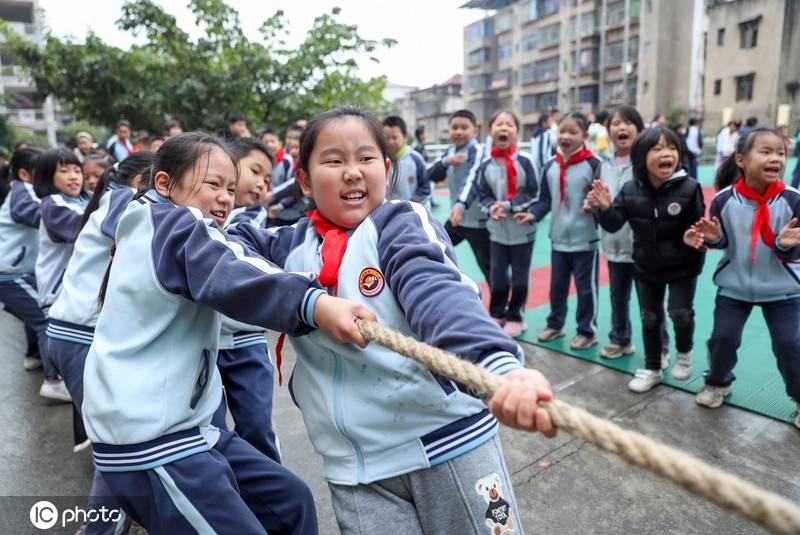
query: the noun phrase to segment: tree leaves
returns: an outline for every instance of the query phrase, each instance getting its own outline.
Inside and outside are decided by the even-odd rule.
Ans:
[[[52,93],[77,116],[97,124],[112,124],[121,118],[128,118],[135,127],[160,133],[167,118],[179,119],[186,129],[220,130],[231,113],[244,113],[254,125],[285,126],[298,115],[311,115],[340,103],[357,104],[374,111],[383,111],[386,104],[381,95],[386,82],[385,76],[362,81],[357,75],[356,55],[396,44],[393,39],[369,40],[361,38],[355,25],[344,24],[337,19],[341,10],[336,8],[317,17],[302,43],[295,48],[287,47],[287,20],[279,9],[259,27],[260,41],[251,41],[242,33],[238,13],[221,0],[190,0],[189,6],[203,35],[195,40],[177,25],[176,19],[151,0],[127,0],[123,6],[116,26],[145,42],[124,50],[111,46],[91,32],[82,44],[47,34],[41,47],[31,44],[5,26],[0,27],[13,54],[31,72],[41,98]]]

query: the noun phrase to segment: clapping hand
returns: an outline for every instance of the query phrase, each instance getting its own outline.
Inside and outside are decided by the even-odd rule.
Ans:
[[[594,180],[592,184],[592,190],[587,194],[586,201],[588,201],[589,207],[592,208],[598,207],[604,211],[608,210],[611,206],[613,200],[608,186],[599,180]]]
[[[779,234],[778,239],[779,243],[782,248],[792,248],[800,245],[800,229],[796,226],[798,222],[798,218],[792,218],[787,225],[782,228]]]
[[[496,201],[490,209],[490,217],[495,220],[500,220],[505,218],[506,214],[504,206],[502,201]]]
[[[699,249],[703,246],[705,242],[716,242],[721,237],[721,225],[718,218],[714,217],[710,220],[703,217],[688,229],[684,234],[683,240],[686,245],[695,249]]]

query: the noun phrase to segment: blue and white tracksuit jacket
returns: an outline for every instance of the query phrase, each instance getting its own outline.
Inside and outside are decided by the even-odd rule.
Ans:
[[[626,222],[620,230],[610,233],[600,228],[601,243],[602,249],[608,261],[620,263],[633,263],[633,234],[630,224]],[[600,170],[600,180],[607,185],[611,193],[612,199],[616,197],[623,185],[633,179],[632,164],[630,160],[623,166],[617,165],[616,154],[612,153],[610,157],[602,162]]]
[[[298,360],[288,386],[296,404],[300,407],[315,450],[323,457],[325,479],[344,486],[368,483],[436,465],[475,448],[497,434],[498,424],[483,402],[452,381],[434,375],[423,366],[375,343],[363,349],[353,345],[339,344],[317,330],[307,336],[291,338]],[[421,204],[405,201],[387,201],[351,232],[339,272],[337,296],[358,302],[376,314],[381,324],[461,356],[498,375],[522,367],[522,349],[488,316],[480,301],[476,285],[458,270],[453,249],[442,226]],[[302,219],[294,229],[287,227],[263,230],[240,224],[233,232],[253,235],[251,241],[261,240],[258,249],[287,269],[320,272],[322,239],[308,219]]]
[[[50,320],[46,330],[49,337],[90,346],[93,340],[94,330],[100,310],[99,297],[100,288],[107,269],[119,219],[133,197],[134,189],[123,185],[111,183],[108,190],[101,198],[96,209],[90,216],[74,243],[74,249],[66,267],[60,291],[49,312]]]
[[[32,184],[17,180],[13,180],[8,194],[0,209],[0,277],[16,277],[22,274],[33,274],[38,251],[38,237],[41,214],[41,202],[34,192]]]
[[[273,205],[278,205],[281,209],[278,219],[282,221],[295,221],[305,216],[308,205],[305,196],[297,196],[297,186],[292,157],[287,153],[283,160],[275,165],[271,179],[271,191],[273,199]]]
[[[560,168],[555,158],[551,159],[545,166],[540,185],[540,196],[530,209],[538,223],[552,210],[553,214],[550,224],[549,236],[551,240],[553,251],[562,252],[598,251],[599,239],[597,224],[593,215],[582,211],[583,202],[594,179],[599,176],[601,161],[596,156],[568,167],[565,176],[565,201],[561,203],[560,192]]]
[[[466,144],[460,147],[451,144],[441,158],[434,163],[428,170],[428,180],[435,182],[440,182],[447,179],[451,202],[451,206],[459,205],[464,212],[460,226],[467,228],[486,228],[487,217],[477,201],[477,181],[478,171],[483,159],[484,150],[476,140],[472,139]],[[464,154],[466,158],[465,162],[456,166],[447,165],[447,158],[452,155],[459,155]]]
[[[420,203],[430,208],[431,185],[427,173],[425,161],[420,154],[407,146],[405,153],[401,156],[397,162],[397,180],[395,189],[390,194],[390,199],[408,200]],[[394,168],[390,169],[389,177],[393,175]]]
[[[754,265],[751,256],[751,232],[757,203],[743,197],[732,187],[725,188],[718,192],[711,203],[710,216],[720,218],[722,233],[718,242],[706,243],[711,248],[724,249],[724,253],[714,273],[713,280],[719,288],[719,294],[734,299],[751,303],[777,301],[800,297],[800,247],[789,249],[782,248],[777,237],[783,227],[794,217],[800,218],[800,191],[788,186],[783,193],[769,201],[771,227],[776,236],[775,250],[771,250],[759,236],[756,248],[756,261]]]
[[[504,200],[506,217],[500,220],[488,219],[487,228],[491,241],[504,245],[518,245],[534,242],[537,225],[536,220],[520,225],[513,219],[513,213],[523,212],[528,210],[538,198],[539,182],[529,154],[517,152],[512,156],[517,172],[516,182],[518,187],[512,200]],[[507,176],[505,162],[489,158],[479,168],[477,189],[481,207],[485,213],[489,214],[491,208],[497,200],[507,199]]]
[[[41,219],[39,231],[39,249],[35,270],[39,299],[39,306],[46,311],[54,302],[59,292],[67,264],[73,251],[73,245],[77,237],[84,208],[88,202],[88,198],[84,192],[79,198],[73,198],[57,192],[42,199],[41,212]]]
[[[219,349],[234,349],[261,344],[267,345],[264,328],[256,325],[251,325],[234,320],[226,316],[222,316]],[[266,227],[267,219],[267,210],[259,204],[237,207],[232,212],[225,227],[241,223],[247,223],[260,228]]]
[[[314,303],[323,292],[312,273],[286,273],[268,262],[242,242],[232,240],[197,209],[176,206],[153,190],[144,196],[129,204],[117,227],[115,257],[112,264],[106,295],[84,370],[84,397],[82,412],[87,433],[93,444],[96,466],[99,471],[147,470],[210,449],[219,437],[219,430],[209,425],[222,396],[220,376],[215,364],[218,348],[221,313],[240,321],[300,336],[312,329]]]

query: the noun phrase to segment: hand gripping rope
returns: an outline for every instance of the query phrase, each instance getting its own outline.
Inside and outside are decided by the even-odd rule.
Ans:
[[[629,463],[645,468],[722,507],[738,513],[756,522],[772,532],[784,534],[800,534],[800,506],[776,494],[767,491],[710,465],[682,451],[656,442],[638,433],[624,429],[609,421],[592,415],[584,410],[555,399],[548,402],[539,402],[540,407],[546,410],[555,425],[604,450],[615,454]],[[365,340],[377,343],[418,362],[437,374],[461,383],[487,399],[491,397],[505,380],[452,354],[420,342],[372,321],[358,319],[357,326]]]

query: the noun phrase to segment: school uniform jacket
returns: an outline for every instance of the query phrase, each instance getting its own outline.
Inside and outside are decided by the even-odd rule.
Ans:
[[[38,290],[38,298],[39,306],[46,309],[54,302],[60,289],[67,264],[73,251],[73,246],[78,234],[83,211],[88,201],[87,197],[83,192],[78,199],[57,192],[42,199],[39,235],[39,250],[35,267],[35,273]]]
[[[395,189],[390,195],[390,199],[409,200],[428,206],[431,194],[431,187],[429,178],[427,176],[426,164],[422,156],[408,146],[407,149],[397,162],[397,180]],[[394,163],[389,175],[390,177],[394,171]]]
[[[220,330],[220,312],[240,321],[296,335],[307,333],[313,326],[313,306],[322,292],[312,273],[285,273],[259,256],[244,243],[229,240],[225,233],[197,209],[176,206],[153,191],[129,204],[117,227],[115,257],[111,267],[105,301],[97,322],[95,338],[85,361],[83,415],[86,431],[93,444],[96,466],[100,471],[127,471],[153,468],[208,449],[217,441],[218,431],[209,425],[222,397],[221,380],[215,364]]]
[[[296,177],[294,171],[293,161],[290,155],[286,154],[283,160],[277,164],[273,170],[271,181],[271,191],[273,198],[273,205],[278,205],[281,209],[278,219],[286,221],[294,221],[304,216],[307,208],[305,197],[301,196],[298,197],[298,190],[299,186],[296,181]]]
[[[258,326],[240,322],[223,315],[221,321],[219,349],[224,350],[236,349],[256,345],[266,345],[265,328]],[[267,210],[259,204],[234,208],[225,227],[239,223],[247,223],[257,227],[265,227],[267,220]]]
[[[721,295],[742,301],[753,302],[776,301],[800,297],[800,247],[788,248],[781,247],[778,237],[781,229],[794,217],[800,218],[800,191],[788,186],[783,192],[768,203],[770,214],[770,225],[776,237],[775,249],[770,249],[759,236],[756,247],[756,263],[751,260],[751,234],[757,203],[743,197],[732,187],[723,188],[713,199],[710,212],[711,216],[719,218],[722,226],[722,233],[719,241],[706,243],[711,248],[723,249],[724,253],[714,273],[714,281]]]
[[[371,482],[435,465],[471,450],[496,434],[498,425],[483,402],[452,381],[436,376],[419,364],[375,343],[362,350],[354,345],[338,344],[318,330],[307,336],[291,338],[298,359],[288,387],[303,415],[314,449],[323,457],[326,480],[347,486]],[[381,324],[458,355],[496,374],[520,368],[523,355],[518,345],[491,320],[480,302],[476,285],[458,270],[453,249],[441,224],[420,204],[404,201],[387,201],[351,232],[339,272],[336,295],[359,303],[376,314]],[[261,229],[239,224],[237,232],[255,234],[251,241],[261,240],[258,249],[288,269],[318,272],[321,267],[321,237],[307,218],[302,220],[293,228]]]
[[[9,193],[0,208],[0,277],[33,273],[38,251],[38,232],[41,215],[41,202],[34,192],[32,184],[26,183],[20,180],[12,180]]]
[[[490,158],[483,162],[478,173],[478,183],[477,188],[480,203],[484,212],[489,215],[491,207],[502,198],[506,213],[506,217],[500,220],[488,219],[487,226],[491,241],[497,243],[505,245],[517,245],[534,242],[537,222],[533,221],[520,225],[514,219],[512,214],[527,211],[535,201],[538,196],[539,189],[537,176],[532,163],[532,159],[529,154],[517,152],[512,156],[517,172],[516,182],[517,190],[512,200],[507,200],[507,175],[504,161]]]
[[[450,145],[443,155],[428,170],[428,180],[435,182],[440,182],[447,179],[452,207],[459,206],[464,212],[460,226],[473,229],[486,229],[487,217],[477,201],[477,173],[483,159],[484,151],[477,140],[473,139],[461,147]],[[461,155],[465,155],[466,159],[462,164],[453,166],[447,164],[447,158],[452,155]]]
[[[540,184],[540,196],[530,209],[538,223],[552,210],[553,214],[550,222],[549,235],[554,251],[567,252],[597,251],[599,242],[599,235],[594,217],[582,211],[583,202],[593,180],[599,176],[600,160],[593,157],[568,167],[565,176],[565,198],[562,203],[560,192],[560,168],[555,158],[549,160],[545,166]]]
[[[134,194],[134,189],[120,184],[111,183],[108,190],[101,197],[96,210],[92,213],[75,241],[73,253],[66,267],[60,291],[49,312],[50,320],[46,329],[49,337],[91,346],[94,334],[94,330],[100,310],[99,297],[100,288],[108,266],[118,221]]]
[[[633,232],[628,222],[615,232],[608,232],[600,228],[601,243],[602,249],[608,261],[622,263],[632,263],[633,245]],[[617,164],[616,155],[612,153],[611,157],[602,162],[600,170],[600,180],[609,187],[612,199],[618,195],[623,185],[633,179],[632,164],[630,160],[625,164],[621,166]]]

